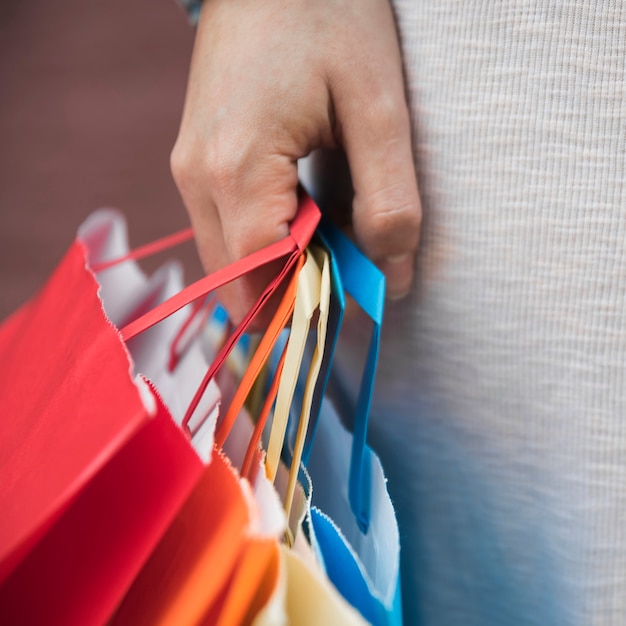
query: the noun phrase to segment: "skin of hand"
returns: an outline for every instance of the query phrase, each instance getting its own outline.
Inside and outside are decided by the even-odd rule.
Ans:
[[[421,220],[421,209],[412,154],[410,125],[397,32],[388,0],[205,0],[198,24],[184,109],[179,134],[171,156],[172,172],[190,216],[201,261],[209,273],[285,236],[297,209],[297,161],[317,148],[342,149],[346,154],[354,191],[351,230],[358,245],[385,272],[389,297],[401,297],[410,289]],[[278,269],[274,266],[265,268],[220,290],[220,297],[235,322],[240,320]]]

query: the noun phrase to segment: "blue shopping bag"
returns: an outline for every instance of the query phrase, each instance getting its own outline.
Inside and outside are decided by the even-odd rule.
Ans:
[[[400,546],[397,520],[386,486],[386,481],[379,457],[367,446],[367,426],[378,356],[384,303],[385,279],[381,272],[365,257],[343,233],[324,219],[317,233],[330,253],[331,263],[332,292],[325,353],[313,404],[309,435],[303,457],[312,486],[312,502],[307,521],[309,538],[330,579],[340,592],[372,624],[395,626],[402,623],[400,584]],[[334,352],[342,323],[345,306],[344,288],[372,321],[372,331],[360,388],[355,408],[344,402],[337,404],[344,411],[344,423],[352,424],[352,433],[346,429],[333,403],[326,394]]]

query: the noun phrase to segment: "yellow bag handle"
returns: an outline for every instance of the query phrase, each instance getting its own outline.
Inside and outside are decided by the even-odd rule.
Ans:
[[[311,245],[311,253],[321,271],[321,280],[319,284],[319,299],[316,345],[305,385],[301,410],[296,437],[285,498],[285,510],[288,519],[292,503],[310,419],[313,397],[323,358],[327,331],[331,288],[329,255],[323,248]],[[312,289],[318,285],[306,285]]]
[[[307,259],[298,277],[298,285],[291,329],[286,350],[285,362],[280,380],[266,457],[266,473],[269,480],[274,481],[277,473],[286,431],[290,408],[292,401],[298,376],[302,363],[308,331],[314,314],[319,307],[321,290],[322,274],[315,257],[314,246],[310,246],[308,250]]]

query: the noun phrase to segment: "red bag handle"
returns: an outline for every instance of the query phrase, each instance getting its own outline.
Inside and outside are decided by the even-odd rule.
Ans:
[[[207,387],[230,353],[259,311],[266,303],[286,276],[291,270],[303,252],[297,247],[291,254],[279,273],[270,283],[257,301],[222,346],[213,360],[197,390],[186,412],[181,425],[186,432],[191,435],[188,424],[200,401]]]
[[[269,297],[268,291],[270,287],[276,287],[288,272],[308,244],[317,226],[321,216],[319,209],[308,195],[301,192],[298,211],[290,226],[290,233],[281,240],[249,255],[193,283],[153,309],[128,324],[120,330],[123,340],[127,341],[161,321],[192,302],[262,266],[286,256],[290,255],[286,265],[268,287],[244,319],[248,324]]]
[[[191,303],[205,297],[211,292],[271,262],[289,255],[284,265],[221,348],[207,371],[188,408],[181,424],[184,431],[191,436],[188,424],[200,401],[209,383],[230,353],[232,349],[258,313],[294,266],[297,260],[303,253],[317,227],[321,217],[319,209],[303,189],[299,188],[299,203],[296,215],[290,226],[290,233],[281,240],[209,275],[190,285],[143,315],[135,319],[120,330],[121,337],[126,342]],[[189,228],[136,249],[121,257],[94,267],[94,271],[102,271],[125,260],[141,258],[167,249],[191,238],[192,232]]]
[[[194,233],[192,228],[186,228],[129,251],[125,255],[93,265],[91,268],[93,272],[98,273],[129,260],[139,260],[162,252],[193,239]]]
[[[197,336],[207,320],[211,315],[217,305],[217,299],[208,297],[204,299],[200,299],[194,303],[191,311],[172,341],[169,350],[169,357],[167,366],[168,372],[173,372],[179,362],[182,355],[185,351],[191,341]],[[191,332],[189,329],[192,323],[199,317],[201,312],[202,315],[200,323]]]

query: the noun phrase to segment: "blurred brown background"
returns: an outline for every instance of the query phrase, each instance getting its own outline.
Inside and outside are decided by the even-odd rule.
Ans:
[[[132,244],[136,245],[187,225],[187,217],[169,172],[169,154],[177,133],[194,33],[174,0],[31,0],[24,2],[0,2],[0,321],[35,292],[52,270],[72,240],[78,225],[89,212],[104,205],[122,208],[128,218]],[[192,246],[182,255],[192,263],[191,276],[200,273]]]

